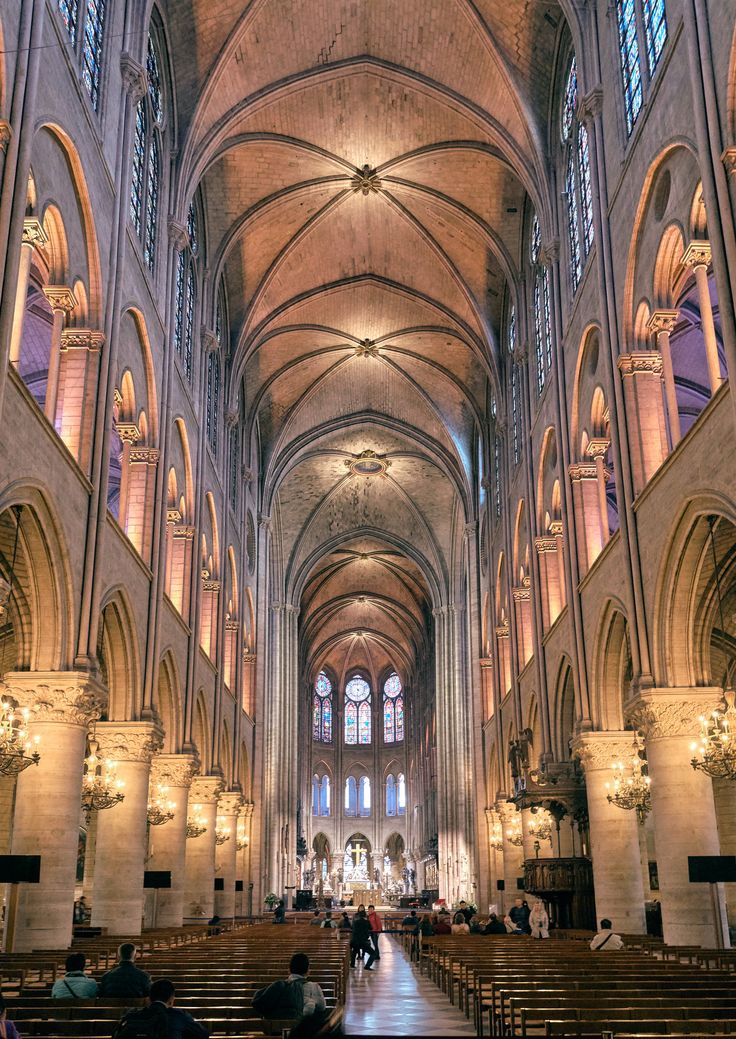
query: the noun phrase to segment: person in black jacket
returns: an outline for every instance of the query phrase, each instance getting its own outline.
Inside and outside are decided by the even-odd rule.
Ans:
[[[175,998],[175,987],[169,979],[157,979],[151,986],[149,998],[151,1007],[163,1005],[166,1013],[168,1030],[168,1039],[209,1039],[209,1033],[207,1029],[193,1018],[188,1012],[174,1006]]]
[[[134,965],[137,949],[133,943],[122,943],[118,950],[118,965],[103,976],[99,984],[99,996],[111,998],[134,998],[148,995],[151,987],[151,980],[150,975]]]
[[[364,955],[368,952],[368,960],[365,966],[366,970],[372,970],[372,965],[376,958],[376,954],[371,941],[371,926],[364,908],[360,908],[353,919],[351,938],[351,967],[355,967],[356,957],[360,957],[362,963]]]

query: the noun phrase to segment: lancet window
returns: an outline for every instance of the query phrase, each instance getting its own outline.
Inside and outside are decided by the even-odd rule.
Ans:
[[[369,684],[362,677],[356,676],[347,683],[345,691],[345,743],[349,745],[366,745],[371,743],[371,692]]]
[[[392,673],[384,684],[383,710],[384,730],[384,743],[388,744],[403,741],[404,737],[404,700],[402,684],[397,673]]]
[[[327,743],[332,742],[333,709],[332,685],[325,672],[320,672],[315,682],[312,706],[312,736],[315,741]]]

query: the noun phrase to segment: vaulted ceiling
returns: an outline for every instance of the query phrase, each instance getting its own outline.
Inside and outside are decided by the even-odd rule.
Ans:
[[[259,474],[262,509],[274,517],[273,579],[286,595],[301,601],[305,655],[313,672],[332,653],[335,665],[372,655],[408,669],[425,648],[430,607],[455,597],[464,525],[478,518],[477,451],[490,395],[499,385],[497,347],[505,284],[518,271],[526,198],[545,209],[546,131],[554,62],[563,22],[559,6],[542,0],[276,0],[169,0],[170,40],[177,90],[183,198],[202,186],[212,278],[225,276],[238,386],[240,379],[253,467]],[[378,455],[380,472],[366,475],[350,467],[365,450]]]

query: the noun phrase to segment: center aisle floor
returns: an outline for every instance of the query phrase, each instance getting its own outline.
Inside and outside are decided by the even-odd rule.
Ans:
[[[371,1035],[376,1036],[476,1036],[476,1031],[472,1024],[429,979],[420,975],[418,966],[409,961],[398,942],[388,935],[383,935],[380,940],[381,959],[375,962],[371,971],[367,972],[359,963],[354,970],[350,970],[344,1028],[347,1036]]]

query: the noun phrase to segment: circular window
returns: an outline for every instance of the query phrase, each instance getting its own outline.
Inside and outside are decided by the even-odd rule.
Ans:
[[[355,677],[346,684],[346,696],[354,702],[358,703],[367,699],[370,695],[370,688],[367,682],[363,679],[359,677]]]
[[[392,673],[386,681],[384,685],[384,692],[386,696],[392,699],[396,698],[401,693],[402,689],[401,681],[396,673]]]

